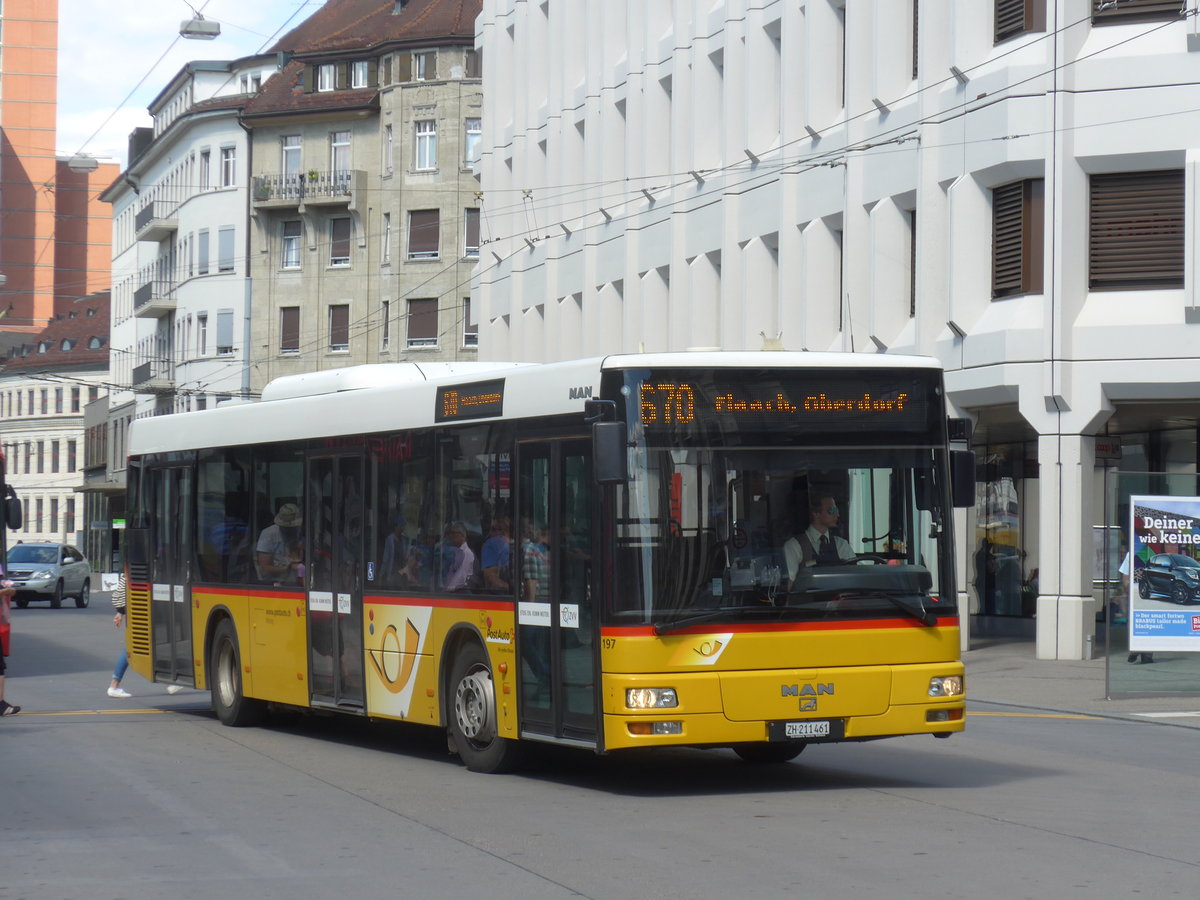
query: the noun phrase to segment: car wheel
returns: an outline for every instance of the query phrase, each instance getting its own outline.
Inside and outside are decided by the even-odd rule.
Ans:
[[[84,608],[88,607],[90,600],[90,583],[88,579],[85,579],[75,599],[75,604],[77,608]]]
[[[51,608],[57,609],[61,608],[64,592],[63,582],[60,580],[55,584],[55,589],[50,601]]]
[[[1187,602],[1190,598],[1190,591],[1184,584],[1177,582],[1173,582],[1171,588],[1171,596],[1173,601],[1182,604]]]
[[[1147,580],[1144,578],[1138,582],[1138,594],[1141,599],[1149,599],[1152,593],[1151,588]]]
[[[243,726],[256,724],[262,719],[266,707],[263,701],[246,698],[243,693],[242,669],[236,627],[227,618],[218,625],[213,638],[209,676],[210,676],[212,704],[218,718],[223,724],[231,726]]]
[[[487,654],[475,643],[469,643],[460,650],[453,666],[450,682],[449,732],[455,748],[465,764],[472,771],[490,773],[510,771],[518,765],[523,749],[517,742],[499,736],[497,732],[497,711],[494,683]]]

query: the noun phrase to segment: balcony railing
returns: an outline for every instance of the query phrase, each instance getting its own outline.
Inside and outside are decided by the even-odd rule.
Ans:
[[[360,190],[366,174],[360,170],[314,171],[287,175],[279,174],[259,175],[254,177],[252,187],[252,199],[255,205],[269,205],[280,206],[328,203],[352,203],[352,198]]]
[[[131,378],[133,391],[139,393],[148,393],[155,394],[172,393],[175,388],[175,378],[174,363],[169,361],[151,360],[133,368]]]
[[[169,204],[163,201],[151,201],[142,209],[138,211],[135,217],[135,235],[137,240],[148,241],[160,241],[172,235],[178,230],[177,209],[177,204]]]
[[[136,317],[154,319],[160,318],[174,311],[177,305],[175,294],[175,287],[173,283],[161,280],[151,280],[133,292],[134,303],[133,314]]]

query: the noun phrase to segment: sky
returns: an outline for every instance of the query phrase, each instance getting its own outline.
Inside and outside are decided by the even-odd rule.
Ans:
[[[181,22],[194,16],[185,0],[122,0],[118,3],[89,0],[59,0],[59,58],[57,148],[61,155],[84,153],[125,164],[128,135],[137,127],[152,124],[146,108],[186,62],[194,60],[230,60],[254,54],[274,44],[277,39],[318,9],[324,0],[191,0],[192,7],[221,25],[221,36],[211,41],[184,40],[177,35]]]

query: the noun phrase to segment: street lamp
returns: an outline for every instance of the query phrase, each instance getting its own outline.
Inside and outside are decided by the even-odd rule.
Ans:
[[[212,40],[218,37],[221,31],[219,22],[205,19],[201,12],[197,11],[191,4],[184,1],[194,13],[193,19],[181,21],[179,32],[180,36],[186,39],[199,40]]]

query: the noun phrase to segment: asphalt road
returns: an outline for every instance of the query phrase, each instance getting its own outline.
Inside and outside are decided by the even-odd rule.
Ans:
[[[792,764],[764,767],[745,765],[727,751],[678,750],[646,755],[604,757],[547,749],[521,775],[491,776],[469,773],[445,752],[444,737],[430,729],[325,717],[285,716],[253,729],[222,728],[208,710],[207,695],[189,690],[174,696],[130,673],[131,700],[112,700],[103,693],[119,646],[104,594],[88,610],[15,609],[7,698],[26,707],[22,715],[0,721],[2,788],[0,900],[59,898],[320,898],[341,897],[646,898],[1195,897],[1200,867],[1194,831],[1196,731],[1160,725],[972,706],[966,733],[945,741],[923,738],[812,747]]]

